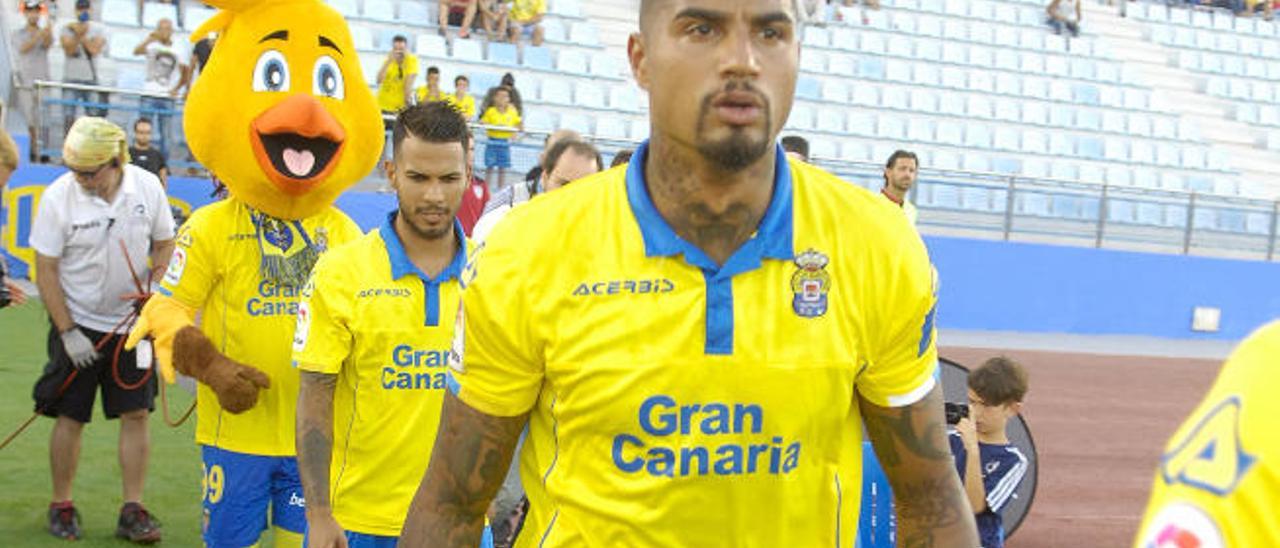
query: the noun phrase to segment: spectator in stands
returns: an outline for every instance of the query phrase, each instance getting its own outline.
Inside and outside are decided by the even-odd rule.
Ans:
[[[7,132],[0,128],[0,203],[3,203],[3,191],[9,179],[18,168],[19,160],[18,146]],[[22,288],[7,277],[5,254],[0,246],[0,309],[9,306],[21,306],[26,300],[26,295]],[[6,298],[8,303],[3,302]]]
[[[464,39],[469,38],[478,8],[478,0],[439,0],[439,33],[447,38],[447,30],[450,25],[460,27],[458,37]]]
[[[76,0],[76,20],[66,25],[61,33],[60,42],[66,56],[63,81],[69,84],[85,86],[100,86],[100,57],[106,45],[106,34],[103,26],[99,23],[91,20],[91,0]],[[91,101],[91,91],[70,89],[64,93],[64,99],[75,102],[64,107],[65,127],[68,132],[76,117],[78,104],[84,104]],[[91,116],[105,116],[107,111],[104,107],[85,105],[86,113]],[[97,96],[98,104],[105,105],[109,103],[109,93],[100,91]]]
[[[476,224],[482,215],[491,196],[487,183],[484,179],[477,177],[475,173],[475,140],[473,135],[468,141],[466,158],[467,166],[466,178],[470,181],[469,188],[464,192],[461,204],[456,216],[462,226],[467,237],[470,237]]]
[[[505,183],[506,170],[511,167],[510,142],[518,137],[518,133],[523,131],[523,123],[520,113],[511,103],[512,90],[504,86],[498,89],[494,96],[494,105],[486,110],[480,120],[483,124],[497,128],[511,128],[509,129],[487,129],[488,140],[485,152],[486,180],[493,181],[493,170],[498,169],[497,188],[501,189]]]
[[[1274,14],[1274,4],[1273,0],[1239,0],[1242,4],[1244,15],[1249,16],[1260,11],[1263,15],[1264,19],[1268,21],[1272,21]]]
[[[165,97],[143,97],[141,101],[144,116],[154,117],[157,121],[159,148],[162,152],[174,143],[174,137],[170,133],[171,127],[181,124],[176,118],[175,102],[173,98],[180,96],[188,81],[189,52],[186,47],[173,39],[173,22],[166,18],[162,18],[157,23],[157,27],[133,51],[134,56],[146,56],[146,77],[144,92]]]
[[[469,78],[464,75],[460,75],[455,78],[455,89],[454,93],[446,96],[445,99],[449,102],[469,121],[474,120],[477,112],[475,98],[469,94]]]
[[[1082,8],[1080,0],[1051,0],[1046,9],[1048,17],[1047,24],[1053,28],[1055,33],[1060,35],[1065,28],[1073,37],[1079,37],[1080,24],[1082,17]]]
[[[434,102],[448,102],[448,97],[440,87],[440,71],[438,67],[434,66],[429,66],[426,72],[426,81],[424,86],[419,86],[417,90],[417,103]]]
[[[377,80],[379,105],[384,115],[394,116],[401,110],[413,102],[413,83],[418,73],[418,58],[409,52],[407,38],[402,35],[396,35],[392,42],[392,48],[379,71]],[[392,122],[388,121],[388,129]]]
[[[479,9],[481,17],[481,24],[485,30],[488,39],[492,41],[507,41],[507,35],[509,6],[505,0],[479,0]]]
[[[634,150],[630,149],[617,152],[613,158],[610,165],[610,169],[628,164],[634,154]]]
[[[44,133],[36,127],[37,113],[37,99],[34,82],[38,80],[46,81],[50,79],[49,52],[53,42],[53,17],[47,17],[44,26],[40,25],[43,8],[43,2],[39,0],[25,0],[22,5],[23,13],[27,23],[24,27],[15,31],[12,38],[13,48],[18,53],[19,69],[17,75],[17,82],[20,87],[16,91],[17,107],[26,120],[31,140],[30,160],[34,163],[37,159],[37,145],[45,143]]]
[[[509,88],[511,95],[511,102],[522,117],[524,113],[521,95],[515,84],[514,74],[508,72],[504,74],[499,85],[491,88],[487,92],[484,100],[478,112],[482,114],[488,110],[494,103],[494,96],[498,90],[504,87]]]
[[[809,161],[809,143],[804,138],[797,136],[788,136],[781,139],[781,146],[790,158],[808,163]]]
[[[1020,364],[1008,358],[998,357],[987,361],[968,375],[969,417],[962,418],[949,437],[952,453],[974,515],[983,548],[1003,548],[1005,534],[1000,513],[1013,496],[1024,477],[1028,464],[1027,458],[1009,441],[1006,430],[1008,421],[1019,414],[1028,387],[1027,374]]]
[[[543,149],[539,152],[538,164],[529,170],[525,177],[525,187],[527,191],[526,198],[538,193],[537,188],[542,176],[542,164],[545,162],[547,153],[559,142],[565,140],[584,140],[582,136],[575,131],[566,129],[560,129],[552,132],[545,137]]]
[[[541,23],[547,10],[546,0],[513,0],[509,13],[509,31],[511,42],[519,44],[521,34],[529,36],[531,44],[536,47],[542,45],[544,36],[544,29]]]
[[[149,118],[143,117],[134,122],[134,144],[129,148],[129,152],[132,164],[142,168],[158,177],[162,185],[167,189],[167,181],[168,171],[166,154],[162,151],[152,147],[153,124]]]
[[[905,214],[914,226],[918,218],[918,212],[915,206],[908,200],[909,194],[916,182],[918,174],[918,158],[914,153],[903,150],[897,150],[888,159],[883,175],[885,183],[882,189],[882,193],[887,199],[903,208]]]
[[[538,193],[551,192],[563,187],[571,182],[601,171],[603,167],[603,161],[597,149],[589,143],[574,139],[565,139],[558,142],[548,150],[542,163],[543,168],[538,191],[527,195],[511,192],[501,192],[495,195],[474,229],[472,239],[478,243],[483,242],[492,230],[511,209],[529,200]],[[504,516],[507,512],[498,512]]]

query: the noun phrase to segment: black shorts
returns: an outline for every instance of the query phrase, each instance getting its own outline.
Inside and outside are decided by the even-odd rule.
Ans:
[[[111,334],[93,364],[83,369],[76,370],[68,357],[56,328],[50,327],[47,344],[49,361],[35,391],[36,411],[48,417],[65,416],[82,423],[90,422],[95,398],[100,386],[103,398],[102,409],[107,419],[114,419],[125,413],[142,409],[153,411],[155,396],[158,384],[154,370],[142,370],[137,368],[135,352],[121,350],[118,360],[120,381],[127,385],[134,385],[149,377],[142,385],[131,389],[124,388],[116,381],[113,364],[116,360],[117,343],[122,343],[126,335]],[[81,327],[81,331],[96,345],[106,334]],[[76,374],[61,396],[55,396],[69,374]]]

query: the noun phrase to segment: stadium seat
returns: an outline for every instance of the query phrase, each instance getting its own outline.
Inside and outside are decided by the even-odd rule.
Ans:
[[[990,68],[994,66],[994,52],[993,48],[978,46],[969,47],[968,56],[968,65],[978,68]]]
[[[561,72],[579,75],[584,75],[589,74],[588,64],[588,60],[586,56],[582,51],[573,49],[562,49],[559,53],[557,59],[557,69]]]
[[[820,95],[821,99],[825,101],[843,104],[848,102],[850,97],[848,88],[842,81],[831,79],[822,83]]]
[[[1162,116],[1154,119],[1152,123],[1152,136],[1161,139],[1168,139],[1172,140],[1177,138],[1177,133],[1176,124],[1173,119]]]
[[[1021,95],[1022,91],[1022,79],[1014,77],[1000,77],[996,79],[996,93],[1001,95],[1016,96]]]
[[[905,138],[906,132],[905,124],[902,118],[897,115],[889,114],[883,114],[877,117],[877,129],[879,136],[885,139],[901,141]]]
[[[1126,119],[1123,113],[1111,111],[1102,112],[1101,121],[1101,130],[1110,133],[1127,133]]]
[[[557,105],[570,106],[573,104],[570,86],[565,80],[557,78],[547,78],[541,83],[540,101]]]
[[[1049,87],[1049,98],[1056,101],[1065,102],[1073,102],[1073,95],[1071,87],[1067,81],[1061,80],[1051,80]]]
[[[849,113],[847,123],[847,130],[850,134],[862,137],[874,137],[878,135],[877,130],[876,115],[869,111],[861,110],[857,110]]]
[[[972,22],[969,29],[969,40],[975,42],[983,44],[990,44],[994,43],[995,37],[994,27],[984,21]]]
[[[1080,156],[1088,159],[1099,160],[1103,159],[1104,153],[1104,145],[1101,139],[1094,137],[1082,137],[1077,142],[1077,151]]]
[[[597,118],[595,131],[597,136],[608,139],[622,140],[626,140],[628,136],[628,127],[626,121],[620,118],[607,116]]]
[[[576,106],[594,109],[606,109],[605,92],[599,85],[587,83],[588,84],[578,84],[574,92],[574,102]]]
[[[804,31],[802,42],[806,50],[802,56],[802,63],[804,56],[815,52],[816,48],[827,48],[830,44],[830,37],[826,29],[821,27],[808,26]]]
[[[152,2],[143,2],[142,21],[143,28],[154,29],[157,25],[159,20],[163,19],[167,19],[176,25],[180,22],[177,12],[177,6],[170,4],[163,4]],[[136,6],[130,9],[136,10]]]
[[[599,40],[597,30],[595,26],[588,22],[583,21],[574,23],[570,26],[569,31],[568,41],[581,46],[594,47],[599,46]]]
[[[1151,226],[1165,226],[1163,210],[1160,204],[1145,202],[1139,202],[1136,207],[1135,221],[1139,224]]]
[[[969,62],[968,54],[970,49],[963,43],[952,43],[942,50],[941,62],[954,65],[967,65]]]
[[[957,89],[967,89],[967,71],[959,67],[952,67],[948,66],[941,69],[941,86],[946,88]]]
[[[820,131],[831,133],[842,134],[846,132],[845,119],[845,115],[843,111],[837,110],[819,111],[816,117],[816,129]]]
[[[1063,128],[1074,127],[1076,110],[1075,108],[1062,106],[1057,106],[1050,109],[1049,125],[1055,127]]]
[[[1181,163],[1180,155],[1176,146],[1163,145],[1155,147],[1156,155],[1156,163],[1162,166],[1173,167],[1178,167]]]
[[[913,65],[911,62],[903,60],[890,60],[886,66],[885,79],[889,81],[904,83],[908,83],[912,82],[912,69]]]
[[[1109,138],[1105,140],[1104,153],[1105,160],[1117,162],[1123,162],[1128,160],[1129,156],[1127,143],[1123,140],[1118,138]]]
[[[1130,169],[1117,165],[1111,165],[1106,167],[1106,172],[1105,179],[1106,183],[1112,186],[1124,187],[1128,187],[1132,185],[1132,179],[1133,173]]]
[[[1149,103],[1148,95],[1143,91],[1135,89],[1125,89],[1123,93],[1124,97],[1124,107],[1136,110],[1147,110]]]
[[[519,65],[518,59],[519,53],[517,46],[515,44],[499,42],[491,42],[488,46],[488,59],[490,63],[505,67],[514,67]]]
[[[973,91],[980,91],[988,93],[994,93],[994,78],[991,72],[980,70],[975,70],[970,72],[968,88]]]
[[[1045,59],[1043,55],[1035,52],[1023,52],[1020,57],[1019,69],[1025,74],[1039,74],[1044,72],[1045,68]]]
[[[950,170],[952,171],[960,169],[960,159],[956,154],[946,151],[939,151],[934,154],[933,160],[931,165],[933,169],[940,170]]]
[[[390,0],[364,0],[363,12],[363,16],[368,19],[385,22],[395,22],[394,6]]]
[[[935,139],[935,130],[934,125],[931,121],[923,119],[915,118],[908,123],[907,134],[907,139],[915,143],[932,143]]]
[[[992,192],[989,188],[971,187],[967,186],[960,188],[960,207],[966,210],[983,212],[992,210]],[[966,155],[963,160],[963,165],[966,170],[985,173],[991,171],[990,163],[985,157],[974,155]]]
[[[425,2],[412,1],[408,0],[400,0],[399,5],[399,15],[398,20],[413,25],[435,25],[437,19],[432,16],[431,10]]]
[[[883,54],[887,51],[885,41],[879,34],[871,33],[863,33],[859,39],[859,43],[860,51],[865,54]]]
[[[1003,100],[995,102],[995,118],[1001,120],[1012,122],[1018,122],[1021,116],[1018,102],[1014,101]]]
[[[1091,184],[1103,184],[1106,179],[1105,170],[1101,166],[1093,164],[1083,164],[1078,166],[1077,179],[1078,181]]]
[[[1136,220],[1136,203],[1128,200],[1109,200],[1107,206],[1107,221],[1112,223],[1133,224]]]
[[[1130,113],[1128,116],[1128,130],[1131,135],[1144,136],[1151,136],[1151,117],[1144,113]]]
[[[1022,172],[1022,164],[1020,160],[1013,158],[1002,158],[992,158],[991,165],[991,172],[1007,175],[1016,175]]]
[[[557,129],[565,129],[574,131],[584,135],[591,135],[593,131],[591,122],[591,118],[583,114],[575,113],[566,113],[561,115]]]
[[[960,97],[951,93],[944,93],[939,96],[938,113],[960,117],[965,115],[965,107],[964,100]]]
[[[1245,226],[1244,231],[1248,233],[1261,235],[1270,233],[1271,221],[1271,216],[1267,214],[1257,213],[1247,213],[1245,220]]]
[[[568,18],[578,18],[582,17],[581,6],[577,0],[555,0],[550,3],[549,12]]]
[[[590,74],[594,76],[612,79],[622,79],[624,71],[621,60],[617,58],[612,53],[602,52],[592,55],[590,62]]]
[[[855,105],[871,107],[879,106],[879,96],[878,89],[872,85],[863,84],[859,85],[855,85],[852,91],[851,103]]]
[[[544,37],[545,41],[555,43],[568,43],[568,32],[562,20],[555,18],[544,19],[543,26],[544,31]]]
[[[917,112],[929,114],[938,112],[938,94],[922,89],[912,89],[910,92],[910,108]]]
[[[801,76],[797,82],[796,97],[801,99],[816,100],[821,100],[821,86],[818,80],[808,77]]]
[[[483,53],[483,44],[478,40],[456,40],[453,44],[453,49],[452,54],[453,58],[463,61],[478,63],[484,62]]]
[[[106,0],[101,11],[101,15],[104,22],[117,25],[121,25],[134,27],[139,26],[138,4],[129,0]]]
[[[1078,128],[1096,132],[1101,130],[1101,117],[1098,110],[1086,108],[1076,109],[1075,126]]]
[[[989,126],[978,124],[971,124],[967,126],[965,137],[965,146],[977,149],[987,149],[991,147],[991,130]]]
[[[926,15],[920,15],[917,19],[915,32],[919,35],[924,36],[939,37],[943,36],[942,20],[940,18]]]
[[[1075,155],[1075,150],[1072,138],[1068,135],[1058,132],[1052,132],[1050,135],[1049,148],[1049,155],[1060,158],[1071,157]]]
[[[857,64],[853,56],[846,54],[830,54],[828,57],[827,71],[833,76],[846,77],[856,75]],[[801,55],[808,55],[806,53]]]
[[[963,41],[968,39],[968,29],[965,23],[960,20],[954,19],[946,19],[943,23],[942,37],[950,41]]]
[[[183,28],[192,31],[198,28],[211,17],[216,14],[217,10],[201,6],[185,5],[183,9],[183,20],[182,24]]]
[[[856,162],[863,162],[871,160],[867,155],[868,149],[864,144],[857,142],[850,141],[842,144],[840,152],[840,159],[845,161]]]
[[[650,134],[650,125],[648,119],[642,120],[634,120],[631,125],[630,138],[634,141],[640,141],[648,139]]]
[[[883,60],[879,58],[863,58],[858,61],[857,68],[857,75],[859,78],[873,80],[883,80],[885,77],[885,66]]]
[[[831,47],[837,49],[850,52],[859,50],[858,37],[851,28],[843,27],[835,27],[829,29],[831,43]]]
[[[935,133],[936,142],[947,145],[956,146],[962,146],[964,142],[963,137],[963,127],[960,123],[947,121],[938,122]]]
[[[787,127],[793,128],[799,130],[809,130],[814,129],[814,109],[808,105],[804,104],[796,104],[792,109],[786,124]]]
[[[610,92],[609,104],[611,108],[626,112],[639,112],[643,110],[640,95],[634,85],[629,84],[618,85],[613,87]]]
[[[328,0],[326,3],[331,7],[336,10],[344,16],[344,18],[356,18],[360,16],[357,0]]]
[[[1181,153],[1181,167],[1188,169],[1199,170],[1206,168],[1206,156],[1204,150],[1197,147],[1184,147]]]
[[[1024,97],[1033,98],[1037,100],[1045,100],[1048,93],[1049,80],[1038,77],[1025,76],[1021,78],[1022,84],[1022,94]]]
[[[831,160],[836,159],[839,155],[839,148],[838,144],[830,140],[824,139],[819,139],[811,142],[810,157],[814,159],[824,159]]]
[[[927,185],[929,192],[927,193],[929,198],[928,202],[921,204],[932,208],[949,209],[961,209],[959,189],[952,185],[931,183]],[[921,187],[926,187],[926,185],[921,185]]]
[[[805,72],[816,74],[822,74],[827,72],[827,54],[821,50],[813,49],[807,49],[802,52],[800,59],[800,69]],[[806,36],[809,34],[806,30]]]
[[[1186,191],[1186,186],[1184,178],[1180,175],[1168,172],[1164,172],[1159,176],[1160,184],[1160,188],[1165,190],[1180,191]]]
[[[916,42],[916,47],[914,51],[914,57],[917,59],[934,62],[942,57],[942,53],[944,49],[943,44],[938,40],[926,39],[922,39]]]
[[[978,118],[989,119],[994,117],[994,112],[992,104],[988,99],[980,95],[969,95],[967,99],[967,105],[966,109],[969,116]]]
[[[1079,219],[1084,217],[1082,210],[1082,200],[1076,196],[1056,195],[1051,197],[1051,207],[1050,214],[1055,217],[1070,219]]]
[[[1149,143],[1141,141],[1133,141],[1130,146],[1130,153],[1129,158],[1130,162],[1141,164],[1151,164],[1155,163],[1155,153],[1152,147]]]
[[[554,70],[555,60],[551,50],[546,47],[540,47],[528,46],[524,49],[523,56],[523,65],[528,68],[546,71]]]
[[[424,34],[417,36],[416,41],[415,50],[418,55],[426,57],[430,59],[442,59],[448,57],[448,45],[445,38],[436,34]]]
[[[1034,154],[1044,154],[1048,152],[1048,138],[1045,133],[1038,131],[1024,131],[1021,137],[1021,151]]]

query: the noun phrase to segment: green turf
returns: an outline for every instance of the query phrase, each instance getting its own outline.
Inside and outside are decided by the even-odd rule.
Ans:
[[[122,495],[116,449],[119,424],[102,418],[100,397],[95,405],[95,418],[85,429],[79,468],[74,485],[74,500],[81,513],[84,540],[71,544],[47,535],[45,521],[51,490],[48,461],[48,442],[53,420],[41,418],[0,454],[0,545],[7,547],[123,547],[131,544],[113,538]],[[163,545],[195,548],[201,546],[200,463],[193,439],[194,418],[176,430],[164,424],[159,407],[151,419],[152,446],[144,503],[163,523]],[[45,343],[48,325],[42,306],[30,302],[22,307],[0,310],[0,440],[32,414],[31,388],[45,362]],[[173,387],[170,404],[175,419],[193,400],[183,389]]]

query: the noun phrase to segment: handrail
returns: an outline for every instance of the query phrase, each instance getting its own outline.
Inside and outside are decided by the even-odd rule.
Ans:
[[[181,102],[181,99],[173,96],[167,93],[162,93],[150,92],[142,90],[122,88],[111,86],[84,84],[43,80],[38,80],[32,83],[36,89],[43,88],[54,88],[93,92],[105,93],[162,99],[168,99]]]

